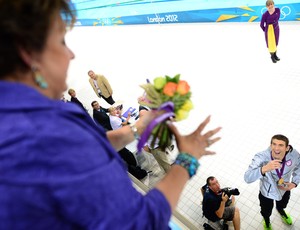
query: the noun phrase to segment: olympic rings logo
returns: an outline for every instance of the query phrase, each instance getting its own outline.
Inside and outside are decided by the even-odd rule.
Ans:
[[[286,18],[287,16],[291,14],[291,8],[288,6],[284,6],[280,8],[280,19],[282,20]],[[266,10],[267,12],[267,8],[265,7],[264,6],[261,10],[261,14],[263,14]]]

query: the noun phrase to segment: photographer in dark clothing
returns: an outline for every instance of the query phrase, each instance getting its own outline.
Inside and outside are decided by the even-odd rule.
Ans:
[[[229,221],[233,221],[234,229],[239,230],[240,228],[240,213],[238,208],[234,206],[235,198],[232,194],[230,201],[226,192],[222,192],[220,185],[218,181],[215,177],[212,176],[207,178],[206,182],[206,186],[202,187],[203,193],[203,215],[210,221],[221,227],[220,220]]]

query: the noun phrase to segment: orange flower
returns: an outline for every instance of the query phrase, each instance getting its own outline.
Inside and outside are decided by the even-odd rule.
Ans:
[[[180,80],[177,87],[177,91],[180,95],[184,95],[188,93],[190,89],[190,88],[189,84],[185,81],[184,80]]]
[[[177,84],[173,82],[166,82],[168,83],[164,86],[163,91],[164,94],[170,97],[174,96],[175,93],[177,88]]]

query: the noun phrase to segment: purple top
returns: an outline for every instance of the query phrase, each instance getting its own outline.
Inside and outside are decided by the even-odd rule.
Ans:
[[[152,189],[148,194],[143,195],[134,188],[121,159],[118,154],[109,143],[104,130],[96,126],[92,119],[81,108],[71,103],[65,103],[47,98],[35,90],[22,84],[4,82],[0,80],[0,125],[1,129],[0,138],[0,229],[65,229],[168,229],[168,225],[171,214],[171,209],[164,195],[158,189]]]

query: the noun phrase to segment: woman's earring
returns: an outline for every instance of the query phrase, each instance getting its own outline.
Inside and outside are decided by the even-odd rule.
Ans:
[[[35,67],[32,67],[32,70],[34,74],[34,79],[38,86],[43,89],[47,89],[48,88],[48,84],[44,79],[44,78]]]

